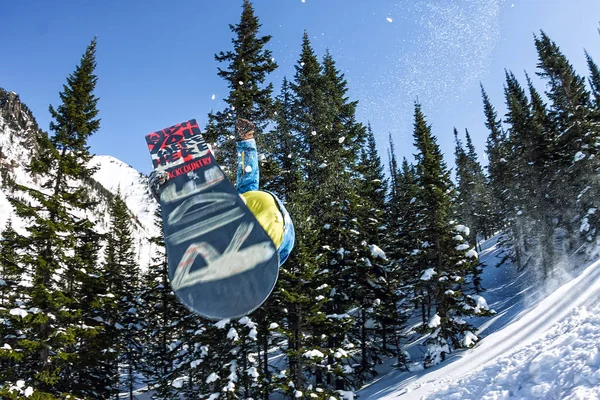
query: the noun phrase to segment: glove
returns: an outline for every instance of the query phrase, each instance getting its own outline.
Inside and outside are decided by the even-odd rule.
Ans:
[[[169,176],[168,172],[164,171],[153,170],[149,176],[149,181],[148,185],[151,192],[154,197],[157,201],[160,201],[160,193],[159,188],[163,185],[169,180]]]
[[[245,119],[239,118],[236,122],[236,130],[240,141],[253,139],[253,134],[255,129],[255,125],[250,121]]]

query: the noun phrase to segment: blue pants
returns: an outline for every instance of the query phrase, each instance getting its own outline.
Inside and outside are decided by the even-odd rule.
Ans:
[[[259,167],[256,143],[254,139],[242,141],[237,142],[238,161],[237,174],[237,190],[240,195],[249,191],[255,191],[259,190]],[[290,216],[280,200],[272,192],[267,192],[274,198],[284,218],[284,226],[283,239],[278,249],[280,266],[286,261],[294,245],[295,237],[295,230]]]

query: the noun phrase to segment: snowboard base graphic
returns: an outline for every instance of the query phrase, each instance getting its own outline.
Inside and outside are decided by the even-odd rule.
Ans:
[[[235,188],[225,176],[203,138],[196,121],[194,119],[148,134],[146,140],[155,170],[169,172],[169,179],[160,189],[160,200],[171,287],[183,304],[201,316],[211,319],[236,318],[250,313],[260,306],[269,296],[277,280],[279,268],[279,260],[276,247],[239,196]]]

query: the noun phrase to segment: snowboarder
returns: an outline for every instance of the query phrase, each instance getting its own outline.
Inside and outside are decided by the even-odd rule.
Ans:
[[[280,200],[271,192],[259,190],[259,167],[256,143],[254,137],[255,125],[246,119],[239,119],[236,123],[236,130],[238,135],[237,146],[238,161],[237,170],[237,181],[236,188],[246,204],[278,249],[280,266],[286,261],[294,245],[295,233],[293,223],[287,211]],[[159,195],[159,187],[168,181],[170,175],[165,171],[153,171],[149,178],[149,186],[152,193],[158,201]]]

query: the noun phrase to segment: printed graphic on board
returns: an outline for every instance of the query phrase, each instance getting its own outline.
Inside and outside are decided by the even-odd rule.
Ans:
[[[235,188],[226,178],[204,140],[195,120],[191,120],[148,134],[146,138],[154,169],[169,172],[169,179],[160,191],[160,199],[169,269],[169,276],[173,290],[184,304],[200,315],[212,319],[233,318],[248,314],[260,306],[270,294],[277,280],[279,260],[275,246],[241,199]]]

